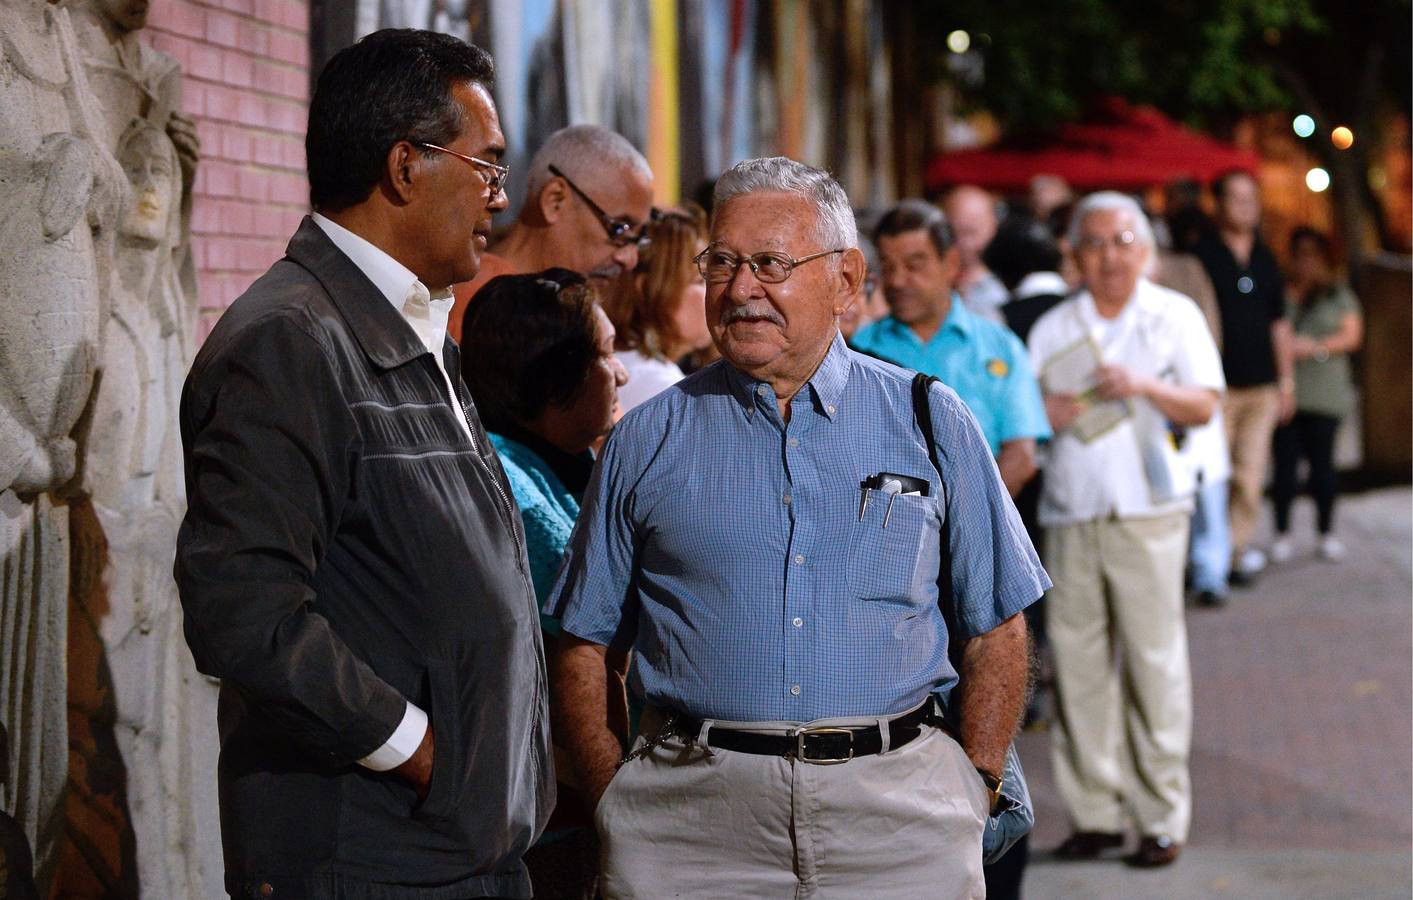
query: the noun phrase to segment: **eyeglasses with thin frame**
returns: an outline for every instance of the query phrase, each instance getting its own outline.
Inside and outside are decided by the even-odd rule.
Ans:
[[[632,221],[614,218],[609,215],[565,174],[552,163],[547,169],[554,175],[564,180],[574,193],[585,203],[598,219],[606,232],[610,243],[620,248],[633,244],[643,244],[647,236],[646,224],[636,226]]]
[[[493,199],[501,193],[510,174],[509,167],[468,155],[428,142],[413,142],[418,146],[444,153],[479,167],[478,170],[486,184],[490,195]]]
[[[1137,241],[1137,235],[1132,230],[1124,230],[1106,238],[1093,235],[1087,235],[1079,238],[1077,250],[1084,252],[1100,252],[1106,246],[1112,246],[1116,249],[1122,251],[1132,247]]]
[[[725,283],[733,280],[742,264],[747,264],[757,280],[763,283],[780,283],[789,278],[794,268],[804,263],[834,254],[847,252],[843,248],[823,251],[800,258],[793,258],[785,254],[771,251],[763,251],[745,257],[739,256],[719,246],[709,246],[693,259],[706,283]]]

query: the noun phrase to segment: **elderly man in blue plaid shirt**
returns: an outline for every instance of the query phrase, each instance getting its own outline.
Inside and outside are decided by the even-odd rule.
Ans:
[[[837,331],[837,318],[857,294],[865,269],[847,196],[828,174],[785,158],[741,162],[717,182],[711,243],[697,260],[707,286],[708,321],[724,358],[635,409],[620,423],[604,449],[547,612],[561,616],[564,636],[555,664],[556,740],[568,750],[574,778],[596,804],[595,820],[603,845],[603,890],[606,897],[982,897],[981,833],[1022,706],[1027,667],[1027,637],[1021,612],[1049,586],[975,420],[952,391],[936,384],[929,395],[941,477],[913,416],[910,372],[849,351]],[[608,648],[637,652],[629,687],[647,703],[637,747],[625,762],[626,700]],[[960,635],[949,635],[939,605],[939,577],[950,577]],[[939,728],[934,705],[944,699],[960,705],[959,738]],[[960,696],[947,697],[959,677],[948,658],[949,641],[962,641]],[[952,559],[944,572],[941,540],[945,534]]]

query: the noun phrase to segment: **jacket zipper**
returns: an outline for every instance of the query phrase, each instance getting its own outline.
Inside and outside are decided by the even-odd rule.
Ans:
[[[464,400],[457,397],[474,451],[476,458],[501,501],[506,521],[517,549],[523,551],[522,543],[513,526],[513,511],[509,500],[495,475],[483,458],[481,448],[475,434],[475,428],[470,418],[468,409]],[[522,554],[517,554],[517,566],[533,595],[533,586],[529,584],[528,576],[520,558]]]

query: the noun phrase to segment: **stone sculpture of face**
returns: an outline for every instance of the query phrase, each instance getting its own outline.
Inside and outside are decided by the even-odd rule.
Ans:
[[[119,147],[119,161],[127,175],[132,188],[132,197],[119,230],[123,237],[157,245],[167,241],[173,218],[180,195],[180,172],[170,140],[157,127],[141,121],[130,127]]]

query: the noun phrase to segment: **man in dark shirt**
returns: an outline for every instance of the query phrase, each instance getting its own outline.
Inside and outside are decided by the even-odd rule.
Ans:
[[[476,276],[495,212],[505,208],[505,142],[491,93],[494,66],[486,52],[447,35],[385,29],[339,52],[324,66],[311,101],[306,145],[312,208],[280,260],[224,313],[193,365],[182,396],[181,421],[189,509],[179,535],[175,566],[189,643],[198,669],[221,679],[218,773],[227,890],[233,897],[370,898],[393,900],[532,896],[523,856],[543,830],[554,799],[543,650],[522,525],[502,469],[461,380],[457,346],[445,333],[454,284]]]
[[[1265,554],[1250,545],[1255,531],[1275,424],[1288,420],[1293,412],[1294,387],[1291,326],[1285,314],[1283,285],[1276,259],[1259,237],[1260,207],[1259,187],[1251,174],[1235,170],[1216,179],[1212,189],[1217,205],[1218,232],[1203,237],[1194,248],[1210,277],[1217,295],[1223,338],[1222,359],[1228,385],[1223,409],[1232,453],[1230,518],[1232,535],[1234,584],[1248,583],[1265,565]]]

